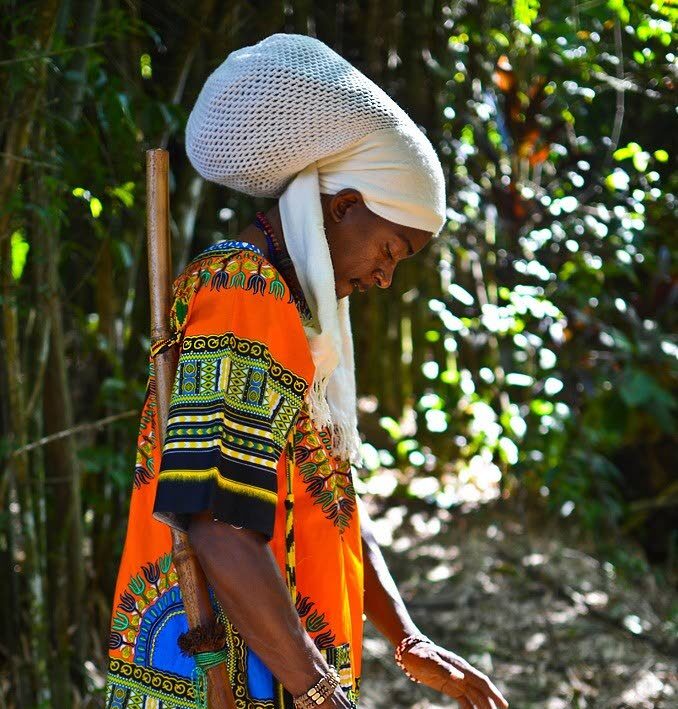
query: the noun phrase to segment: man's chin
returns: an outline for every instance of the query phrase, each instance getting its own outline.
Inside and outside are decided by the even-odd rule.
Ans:
[[[338,300],[350,295],[353,289],[350,285],[342,284],[338,284],[335,289],[336,296]]]

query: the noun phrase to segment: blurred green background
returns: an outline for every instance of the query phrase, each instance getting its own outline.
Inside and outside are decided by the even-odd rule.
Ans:
[[[609,609],[609,618],[629,634],[654,639],[675,674],[677,606],[673,593],[677,547],[676,340],[676,18],[676,2],[492,0],[377,0],[370,2],[179,2],[92,0],[3,2],[1,19],[0,269],[2,282],[0,544],[0,707],[99,706],[112,593],[131,489],[138,412],[144,392],[149,342],[143,151],[156,146],[170,150],[173,257],[177,274],[194,254],[216,240],[236,235],[269,202],[253,200],[200,180],[185,157],[182,129],[205,77],[233,50],[279,31],[313,34],[334,48],[392,95],[425,130],[441,155],[448,181],[448,225],[424,255],[400,267],[390,291],[357,296],[352,304],[366,468],[358,485],[379,518],[399,509],[436,517],[457,530],[479,518],[490,532],[499,517],[568,535],[568,545],[584,548],[640,589],[649,581],[661,594],[654,625],[633,608]],[[668,686],[656,675],[655,694],[616,705],[584,691],[561,706],[655,706]],[[513,706],[552,707],[550,690],[536,689]],[[412,538],[429,533],[414,523]]]

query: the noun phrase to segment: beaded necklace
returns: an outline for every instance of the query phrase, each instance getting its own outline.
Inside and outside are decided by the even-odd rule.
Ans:
[[[305,312],[308,310],[307,303],[295,272],[291,258],[284,244],[278,238],[270,222],[264,213],[260,211],[256,213],[255,224],[262,232],[266,240],[272,263],[280,272],[289,285],[293,296],[296,302],[301,305]]]

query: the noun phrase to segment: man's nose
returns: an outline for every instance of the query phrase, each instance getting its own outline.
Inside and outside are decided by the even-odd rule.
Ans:
[[[383,289],[390,287],[392,280],[394,269],[390,268],[391,269],[378,269],[374,274],[375,282],[378,287]]]

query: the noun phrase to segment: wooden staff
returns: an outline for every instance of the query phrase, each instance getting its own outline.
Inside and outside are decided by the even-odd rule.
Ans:
[[[171,283],[172,275],[169,230],[169,153],[162,149],[153,149],[146,152],[147,184],[147,228],[152,344],[170,337],[169,316],[171,305]],[[189,628],[189,639],[182,644],[193,654],[200,652],[214,652],[222,649],[225,638],[223,626],[216,621],[208,590],[207,580],[186,534],[172,528],[172,551]],[[172,387],[178,360],[178,347],[174,346],[154,356],[158,426],[158,445],[162,448],[167,421]],[[226,665],[222,662],[207,670],[207,699],[209,709],[236,709]]]

